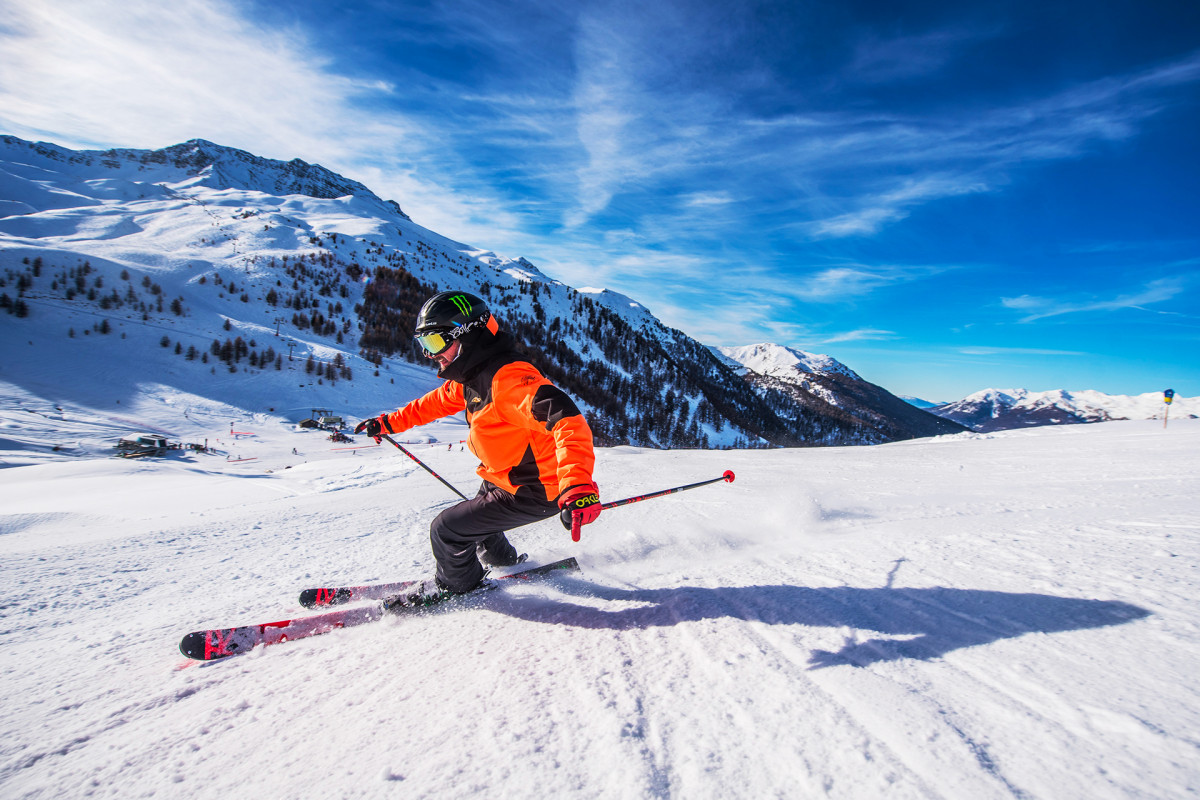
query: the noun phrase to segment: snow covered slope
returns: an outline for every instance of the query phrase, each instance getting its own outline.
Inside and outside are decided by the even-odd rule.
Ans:
[[[932,408],[931,412],[977,431],[985,432],[1051,424],[1071,424],[1136,419],[1161,419],[1167,409],[1162,392],[1153,392],[1135,396],[1111,395],[1095,391],[1059,391],[1031,392],[1024,389],[988,389],[972,394],[961,400]],[[1200,416],[1200,398],[1175,397],[1169,409],[1170,419]]]
[[[0,471],[0,581],[7,591],[0,622],[0,796],[7,798],[447,797],[688,798],[1185,798],[1200,786],[1200,700],[1193,675],[1200,658],[1200,462],[1200,422],[1124,422],[928,439],[873,447],[717,453],[612,448],[599,453],[597,481],[609,500],[736,471],[736,481],[606,511],[575,546],[554,519],[516,532],[513,539],[538,562],[576,554],[584,566],[580,576],[492,593],[476,608],[388,620],[205,665],[184,662],[175,645],[190,629],[292,617],[298,590],[318,583],[403,579],[429,570],[427,524],[454,496],[393,449],[343,450],[278,418],[205,405],[178,395],[148,395],[136,405],[139,425],[174,426],[173,406],[191,406],[191,431],[246,461],[196,453],[153,462],[105,459],[35,460]],[[107,422],[53,409],[8,406],[0,419],[48,439]],[[474,487],[471,454],[441,444],[416,448],[436,470],[465,491]],[[435,432],[442,443],[456,439],[451,426]]]

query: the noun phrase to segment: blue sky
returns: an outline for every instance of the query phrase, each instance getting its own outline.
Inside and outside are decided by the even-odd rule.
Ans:
[[[832,355],[892,392],[948,401],[983,388],[1089,389],[1130,395],[1172,387],[1185,396],[1200,395],[1200,11],[1194,0],[1022,2],[436,2],[340,2],[0,0],[0,132],[77,147],[161,147],[198,136],[270,157],[313,161],[362,181],[428,227],[478,247],[527,258],[570,285],[610,287],[643,301],[659,318],[709,344],[733,345],[769,341]]]

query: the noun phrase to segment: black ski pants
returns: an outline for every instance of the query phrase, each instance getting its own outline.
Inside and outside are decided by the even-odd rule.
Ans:
[[[431,546],[437,563],[436,579],[452,591],[468,591],[480,583],[486,573],[477,555],[477,547],[481,545],[489,561],[499,564],[515,563],[517,553],[505,535],[507,529],[545,519],[560,513],[555,503],[529,496],[516,496],[484,480],[476,497],[447,508],[435,518],[430,527]]]

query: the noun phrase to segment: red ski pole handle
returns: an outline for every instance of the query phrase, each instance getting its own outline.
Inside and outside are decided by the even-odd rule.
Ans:
[[[579,512],[574,512],[572,515],[571,537],[573,542],[579,542],[581,539],[581,528],[582,526]]]

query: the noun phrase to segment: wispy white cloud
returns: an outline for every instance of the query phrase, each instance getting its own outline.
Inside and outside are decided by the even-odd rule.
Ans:
[[[574,206],[563,211],[563,221],[568,230],[584,226],[608,208],[614,197],[623,192],[657,192],[661,181],[684,177],[684,186],[695,181],[689,173],[723,147],[714,132],[719,127],[712,98],[704,92],[661,92],[653,88],[662,65],[661,44],[653,32],[666,34],[688,20],[677,20],[678,11],[669,4],[639,7],[637,24],[631,24],[625,5],[581,6],[573,47],[574,85],[572,93],[575,135],[585,155],[566,172],[577,182]],[[717,198],[723,190],[684,191],[693,198]]]
[[[988,187],[985,183],[971,176],[930,175],[918,180],[904,180],[896,187],[874,196],[865,196],[859,200],[863,206],[860,210],[804,224],[814,239],[876,234],[883,225],[906,218],[910,207],[922,204],[938,199],[987,191]]]
[[[728,191],[709,191],[707,192],[695,192],[681,196],[680,203],[683,207],[697,209],[705,209],[709,210],[729,205],[735,202],[734,198]]]
[[[876,205],[856,211],[804,224],[814,238],[836,238],[876,234],[886,224],[900,220],[907,216],[907,211],[902,208],[880,206]]]
[[[830,335],[821,338],[818,343],[823,345],[846,342],[871,341],[879,341],[890,340],[898,338],[898,334],[893,331],[870,328],[863,328]]]
[[[819,268],[810,273],[794,277],[786,289],[788,294],[805,302],[827,303],[854,300],[884,288],[924,279],[958,268],[953,265],[846,264]]]
[[[1064,315],[1097,312],[1108,312],[1124,310],[1147,310],[1146,306],[1171,300],[1186,290],[1182,279],[1165,278],[1152,281],[1137,290],[1106,299],[1091,297],[1087,299],[1069,298],[1053,298],[1025,295],[1001,298],[1001,305],[1005,308],[1026,314],[1018,321],[1025,323]]]
[[[585,224],[608,206],[614,195],[624,186],[642,178],[645,173],[641,160],[649,143],[643,137],[642,109],[648,104],[633,72],[638,62],[630,42],[603,17],[585,13],[581,16],[574,47],[576,77],[573,95],[576,135],[587,157],[575,168],[574,175],[578,183],[574,207],[565,211],[564,222],[567,228],[575,228]]]
[[[803,278],[792,289],[792,293],[809,302],[827,302],[844,300],[866,294],[878,288],[892,283],[894,278],[886,273],[855,267],[835,267],[820,271],[814,275]]]

